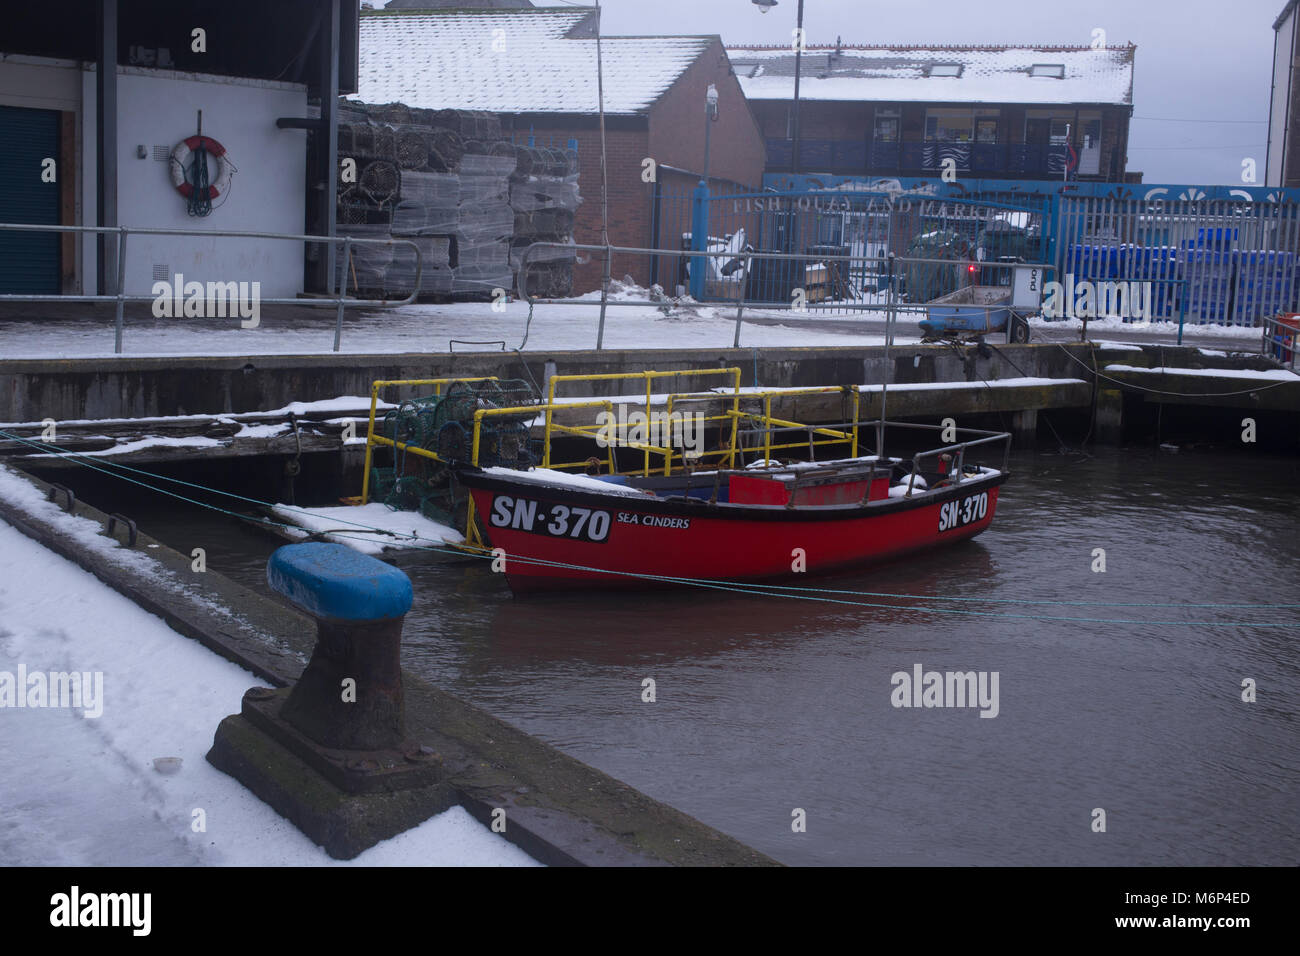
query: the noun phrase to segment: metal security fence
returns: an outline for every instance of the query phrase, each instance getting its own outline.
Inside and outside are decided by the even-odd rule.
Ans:
[[[699,301],[734,301],[743,280],[746,303],[788,306],[799,288],[809,308],[823,314],[853,314],[865,308],[885,308],[886,258],[951,261],[955,266],[911,269],[898,290],[905,301],[923,303],[971,282],[1004,283],[1007,263],[1038,262],[1047,259],[1051,200],[1041,199],[1015,204],[850,190],[716,194],[659,192],[656,200],[655,245],[666,253],[653,259],[650,279],[670,294],[689,295]],[[679,255],[692,250],[711,254],[707,257]]]
[[[1116,316],[1128,320],[1178,321],[1181,315],[1187,324],[1213,324],[1253,327],[1280,313],[1299,311],[1300,296],[1300,204],[1288,202],[1250,202],[1219,200],[1126,200],[1095,197],[1061,197],[1057,227],[1056,264],[1064,286],[1064,318],[1078,307],[1073,291],[1084,285],[1123,284],[1144,308]],[[1095,302],[1089,308],[1092,318],[1106,317]]]
[[[876,321],[884,319],[886,347],[892,344],[897,316],[904,311],[924,313],[930,317],[971,318],[983,323],[979,328],[956,321],[953,327],[977,333],[981,331],[1009,332],[1015,268],[1012,264],[994,264],[943,257],[896,257],[892,253],[873,258],[826,256],[821,264],[826,268],[850,270],[862,265],[882,278],[880,291],[868,299],[836,303],[831,307],[858,317],[877,309]],[[739,347],[745,311],[786,313],[795,322],[822,314],[814,288],[793,287],[787,300],[754,299],[751,287],[753,277],[791,258],[784,253],[748,252],[737,255],[728,250],[683,250],[669,253],[659,249],[580,244],[565,247],[590,254],[605,265],[600,297],[546,298],[530,295],[530,268],[559,244],[535,243],[523,253],[514,294],[529,305],[529,321],[520,350],[526,345],[536,305],[551,305],[599,307],[596,349],[602,349],[608,308],[655,308],[666,313],[699,300],[669,296],[656,289],[649,290],[649,298],[632,298],[625,288],[612,297],[609,268],[612,260],[631,261],[657,256],[689,260],[693,269],[700,260],[735,275],[729,298],[714,301],[735,311],[733,347]],[[1055,270],[1049,263],[1031,261],[1018,267],[1031,270],[1041,282]]]

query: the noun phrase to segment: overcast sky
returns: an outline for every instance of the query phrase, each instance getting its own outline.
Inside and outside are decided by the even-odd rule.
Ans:
[[[1092,0],[1077,3],[1043,0],[805,0],[805,25],[808,43],[833,43],[838,35],[851,44],[901,43],[948,44],[1089,44],[1095,27],[1104,28],[1108,44],[1136,43],[1134,109],[1128,169],[1142,172],[1147,183],[1240,184],[1243,158],[1256,159],[1260,184],[1264,179],[1274,34],[1271,26],[1286,0]],[[720,34],[727,44],[789,44],[798,0],[785,0],[765,15],[748,0],[604,0],[603,27],[606,34]],[[534,0],[538,6],[567,4]]]

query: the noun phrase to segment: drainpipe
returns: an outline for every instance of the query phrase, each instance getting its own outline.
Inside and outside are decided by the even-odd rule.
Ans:
[[[96,133],[96,159],[98,170],[96,197],[96,224],[101,227],[114,227],[118,226],[117,139],[117,121],[118,111],[117,78],[118,0],[100,0],[97,22]],[[96,271],[97,293],[102,295],[117,294],[117,238],[109,234],[96,234]]]

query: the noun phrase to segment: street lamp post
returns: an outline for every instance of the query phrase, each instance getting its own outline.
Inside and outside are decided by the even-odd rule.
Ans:
[[[719,94],[714,84],[709,84],[706,94],[706,133],[703,175],[702,182],[707,188],[709,176],[711,137],[711,125],[718,120],[718,112]]]
[[[804,33],[803,29],[804,13],[804,0],[798,0],[797,15],[797,26],[794,47],[796,56],[795,63],[795,80],[792,110],[792,149],[791,170],[792,174],[798,174],[800,170],[800,102],[801,56],[804,46]],[[778,4],[778,0],[752,0],[762,13],[766,13]]]
[[[693,199],[692,228],[692,251],[703,251],[707,249],[708,233],[708,204],[710,196],[709,183],[709,173],[711,146],[711,126],[718,118],[719,94],[714,84],[709,84],[706,94],[705,125],[706,132],[704,160],[702,177],[695,191]],[[690,293],[693,298],[700,301],[707,292],[706,281],[707,258],[703,257],[692,257],[690,264]]]

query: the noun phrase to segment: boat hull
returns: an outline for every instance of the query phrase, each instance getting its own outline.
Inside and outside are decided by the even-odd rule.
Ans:
[[[690,580],[761,581],[870,564],[968,539],[984,531],[993,520],[1003,474],[986,475],[912,498],[892,498],[861,504],[789,508],[778,505],[713,505],[701,500],[608,495],[515,481],[478,472],[461,476],[473,496],[489,548],[504,550],[504,573],[515,593],[543,590],[680,586]]]

